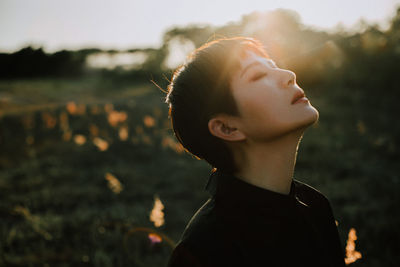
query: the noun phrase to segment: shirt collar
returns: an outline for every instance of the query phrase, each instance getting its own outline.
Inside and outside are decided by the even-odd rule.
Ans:
[[[296,182],[292,179],[291,188],[288,195],[276,192],[250,184],[238,178],[231,173],[218,170],[212,172],[206,185],[205,189],[220,202],[236,208],[241,206],[246,209],[259,208],[268,209],[293,207],[295,203],[299,201],[296,194]]]

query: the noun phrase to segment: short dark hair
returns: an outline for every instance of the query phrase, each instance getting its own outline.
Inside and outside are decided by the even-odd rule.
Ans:
[[[237,167],[230,149],[223,140],[211,134],[208,128],[208,122],[213,116],[221,113],[236,116],[240,115],[232,93],[230,84],[232,75],[240,68],[240,58],[244,56],[245,50],[251,50],[264,57],[269,58],[262,43],[257,39],[246,37],[233,37],[231,38],[221,38],[207,43],[198,48],[187,57],[186,62],[178,67],[173,73],[165,101],[169,106],[169,115],[176,138],[186,150],[198,158],[206,160],[212,167],[227,171],[236,171]]]

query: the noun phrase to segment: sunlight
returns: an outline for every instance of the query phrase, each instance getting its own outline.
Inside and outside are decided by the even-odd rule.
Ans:
[[[105,175],[105,178],[108,182],[108,186],[113,193],[118,194],[123,190],[123,187],[119,180],[113,175],[112,174],[107,172]]]
[[[154,126],[155,125],[155,121],[153,117],[149,115],[146,115],[143,119],[144,124],[146,127],[150,127],[149,128]]]
[[[183,63],[187,55],[195,49],[195,47],[192,41],[186,39],[180,38],[175,38],[171,40],[170,40],[168,44],[168,55],[163,64],[167,67],[171,69],[173,69]]]
[[[86,143],[86,137],[83,135],[78,134],[74,136],[74,141],[76,144],[81,146],[82,145]]]
[[[354,228],[351,228],[348,234],[348,238],[346,248],[346,256],[345,261],[346,265],[348,265],[362,258],[362,256],[360,252],[355,250],[355,240],[357,240],[356,231]]]
[[[66,105],[66,108],[69,114],[71,114],[71,115],[76,113],[77,109],[77,107],[75,103],[76,102],[70,101],[72,102],[68,102]]]
[[[124,125],[123,127],[122,125],[119,129],[119,137],[121,141],[126,141],[128,139],[129,135],[128,126]]]
[[[127,117],[127,113],[122,111],[120,112],[112,110],[108,114],[108,121],[111,126],[115,127],[120,123],[126,121]]]
[[[155,233],[150,233],[149,232],[148,237],[152,244],[154,244],[162,242],[162,240],[161,236]]]
[[[73,101],[71,101],[66,104],[66,108],[69,114],[74,115],[84,115],[86,112],[86,106],[84,104],[80,104],[78,105]]]
[[[185,150],[183,146],[173,138],[169,136],[164,136],[161,143],[162,147],[165,148],[167,147],[170,148],[179,154],[183,153]]]
[[[399,177],[397,173],[400,127],[396,119],[399,110],[397,77],[400,53],[400,5],[392,9],[386,30],[370,20],[369,12],[378,13],[388,0],[373,1],[267,0],[193,2],[173,0],[167,2],[129,1],[88,3],[84,1],[23,1],[3,0],[1,18],[3,22],[2,40],[6,42],[18,34],[24,41],[13,47],[15,53],[0,52],[3,68],[0,74],[0,189],[3,204],[0,212],[6,223],[2,229],[5,248],[0,258],[1,266],[43,266],[67,262],[72,265],[165,266],[193,216],[207,193],[183,194],[205,186],[202,181],[193,182],[194,178],[214,173],[219,162],[199,148],[189,152],[190,144],[202,144],[201,135],[208,132],[201,120],[230,109],[223,96],[230,87],[229,78],[223,92],[215,92],[215,80],[226,74],[235,75],[228,62],[237,56],[236,45],[228,40],[221,42],[224,54],[212,49],[199,51],[199,59],[178,78],[173,69],[182,64],[195,49],[219,38],[239,36],[258,39],[278,68],[273,69],[256,67],[243,80],[252,92],[263,97],[276,96],[278,101],[265,112],[264,120],[300,119],[302,106],[290,106],[291,98],[303,89],[322,116],[309,128],[300,165],[304,177],[313,177],[314,189],[324,189],[332,200],[329,220],[321,221],[328,229],[306,247],[311,257],[291,257],[293,265],[308,265],[301,260],[317,261],[315,242],[327,246],[324,257],[349,266],[390,266],[400,261],[393,234],[400,216],[392,212],[398,198]],[[265,237],[241,230],[240,236],[260,239],[259,250],[269,250]],[[182,124],[177,110],[191,117],[197,128],[193,130],[184,118]],[[355,27],[346,22],[346,18],[358,19],[364,17]],[[324,233],[337,235],[329,245]],[[367,196],[373,196],[373,205],[363,205]],[[342,23],[332,28],[321,29],[333,21]],[[379,215],[379,221],[366,220],[369,214]],[[147,42],[146,35],[158,38],[157,43]],[[254,117],[240,125],[253,127]],[[264,92],[272,88],[277,90],[286,87],[287,92]],[[253,255],[243,257],[244,265],[254,259]],[[265,252],[258,259],[268,261],[269,257]],[[52,54],[50,42],[58,43]],[[256,97],[245,101],[264,102]],[[216,63],[223,67],[214,69],[209,66]],[[219,150],[218,146],[211,145],[208,150]],[[338,214],[341,221],[335,220],[331,214]],[[254,242],[244,243],[252,250]],[[118,43],[123,35],[126,43]],[[192,86],[201,82],[199,89]]]
[[[159,227],[163,225],[164,223],[164,214],[162,210],[164,209],[164,206],[158,196],[154,196],[154,205],[152,210],[150,214],[150,221],[152,221],[154,223],[155,227]]]
[[[95,137],[93,140],[93,144],[101,151],[105,151],[107,150],[109,146],[108,142],[103,139],[99,138],[100,137]]]
[[[90,68],[105,68],[111,70],[120,67],[125,70],[132,70],[136,68],[140,67],[140,65],[144,63],[148,56],[145,52],[121,52],[115,53],[101,52],[99,53],[90,54],[86,59],[86,65]]]

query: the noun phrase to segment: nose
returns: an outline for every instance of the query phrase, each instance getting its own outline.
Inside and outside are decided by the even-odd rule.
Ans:
[[[289,70],[283,70],[282,77],[282,86],[285,88],[289,87],[295,84],[296,82],[296,74],[293,72]]]

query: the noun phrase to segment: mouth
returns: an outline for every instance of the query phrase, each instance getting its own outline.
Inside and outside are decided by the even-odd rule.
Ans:
[[[297,91],[292,99],[292,100],[291,104],[293,105],[296,101],[304,97],[305,97],[304,91],[302,90],[298,90],[300,91]]]

